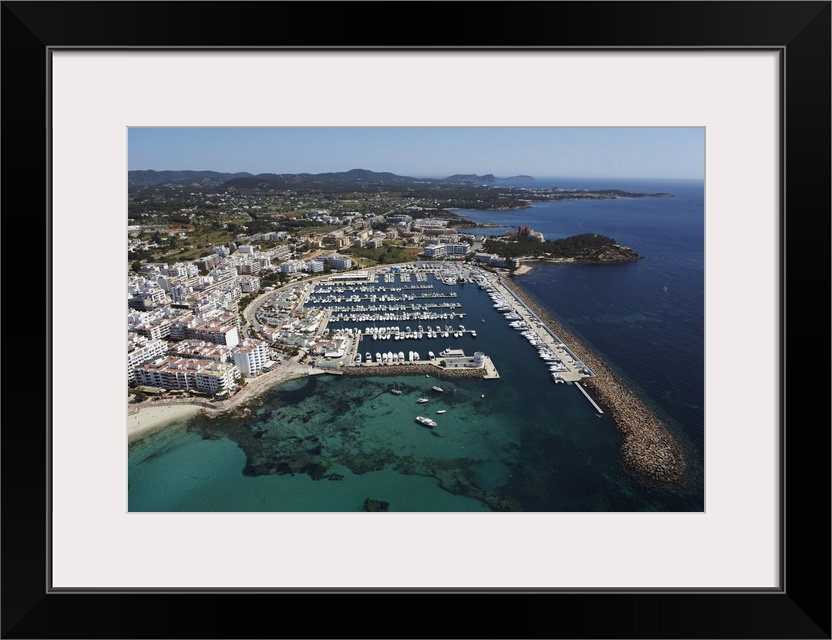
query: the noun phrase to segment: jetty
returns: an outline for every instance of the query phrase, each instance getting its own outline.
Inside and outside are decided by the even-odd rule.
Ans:
[[[581,384],[576,384],[577,388],[580,390],[593,406],[599,414],[603,414],[603,411],[592,398],[584,388]]]

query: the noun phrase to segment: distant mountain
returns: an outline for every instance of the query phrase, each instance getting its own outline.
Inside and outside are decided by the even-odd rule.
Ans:
[[[234,187],[246,189],[265,188],[281,188],[293,186],[336,185],[354,183],[367,185],[372,184],[396,184],[424,182],[424,180],[406,176],[401,176],[388,172],[375,172],[363,169],[354,169],[344,172],[335,172],[315,174],[306,173],[294,174],[259,174],[255,176],[250,175],[229,180],[225,184],[226,188]]]
[[[494,182],[496,179],[493,174],[478,175],[472,174],[456,174],[445,178],[444,177],[443,182],[464,182],[468,183],[489,182]]]
[[[302,174],[307,176],[311,175],[316,178],[323,180],[340,181],[358,181],[381,182],[414,182],[419,181],[415,178],[407,176],[401,176],[388,172],[374,172],[370,170],[360,169],[353,169],[346,172],[342,172],[318,174]]]
[[[193,182],[247,190],[294,188],[306,187],[311,188],[328,186],[337,187],[351,183],[359,185],[384,185],[423,184],[428,183],[469,185],[495,182],[499,179],[492,174],[479,175],[473,174],[456,174],[443,179],[428,179],[403,176],[388,172],[376,172],[364,169],[358,168],[343,172],[283,174],[265,173],[255,175],[247,172],[233,173],[224,173],[212,171],[160,171],[150,170],[128,171],[128,185],[138,187],[159,184],[172,184]],[[531,176],[518,175],[507,180],[534,180]]]
[[[253,175],[245,172],[235,173],[224,173],[212,171],[196,171],[186,170],[178,171],[166,170],[162,171],[148,170],[135,170],[133,171],[128,171],[128,184],[136,186],[167,183],[201,181],[209,180],[213,181],[222,182],[229,180],[249,176]]]

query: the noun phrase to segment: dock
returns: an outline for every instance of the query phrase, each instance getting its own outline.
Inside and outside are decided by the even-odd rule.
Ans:
[[[483,379],[499,379],[500,376],[495,367],[490,357],[484,356],[485,369],[486,373],[483,377]]]
[[[592,398],[584,388],[580,382],[576,382],[576,385],[579,389],[585,396],[597,411],[598,413],[603,414],[604,412]]]

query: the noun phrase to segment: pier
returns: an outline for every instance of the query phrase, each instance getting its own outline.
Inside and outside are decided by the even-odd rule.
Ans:
[[[603,411],[583,387],[583,385],[579,382],[577,382],[576,385],[579,389],[585,396],[597,411],[599,414],[603,414]]]

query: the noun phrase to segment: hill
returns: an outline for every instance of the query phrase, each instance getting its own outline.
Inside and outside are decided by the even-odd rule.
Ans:
[[[147,170],[128,171],[128,185],[133,186],[185,182],[199,182],[210,181],[221,183],[233,179],[253,175],[245,172],[237,173],[224,173],[212,171],[201,171],[183,170],[179,171],[167,170],[163,171]]]

